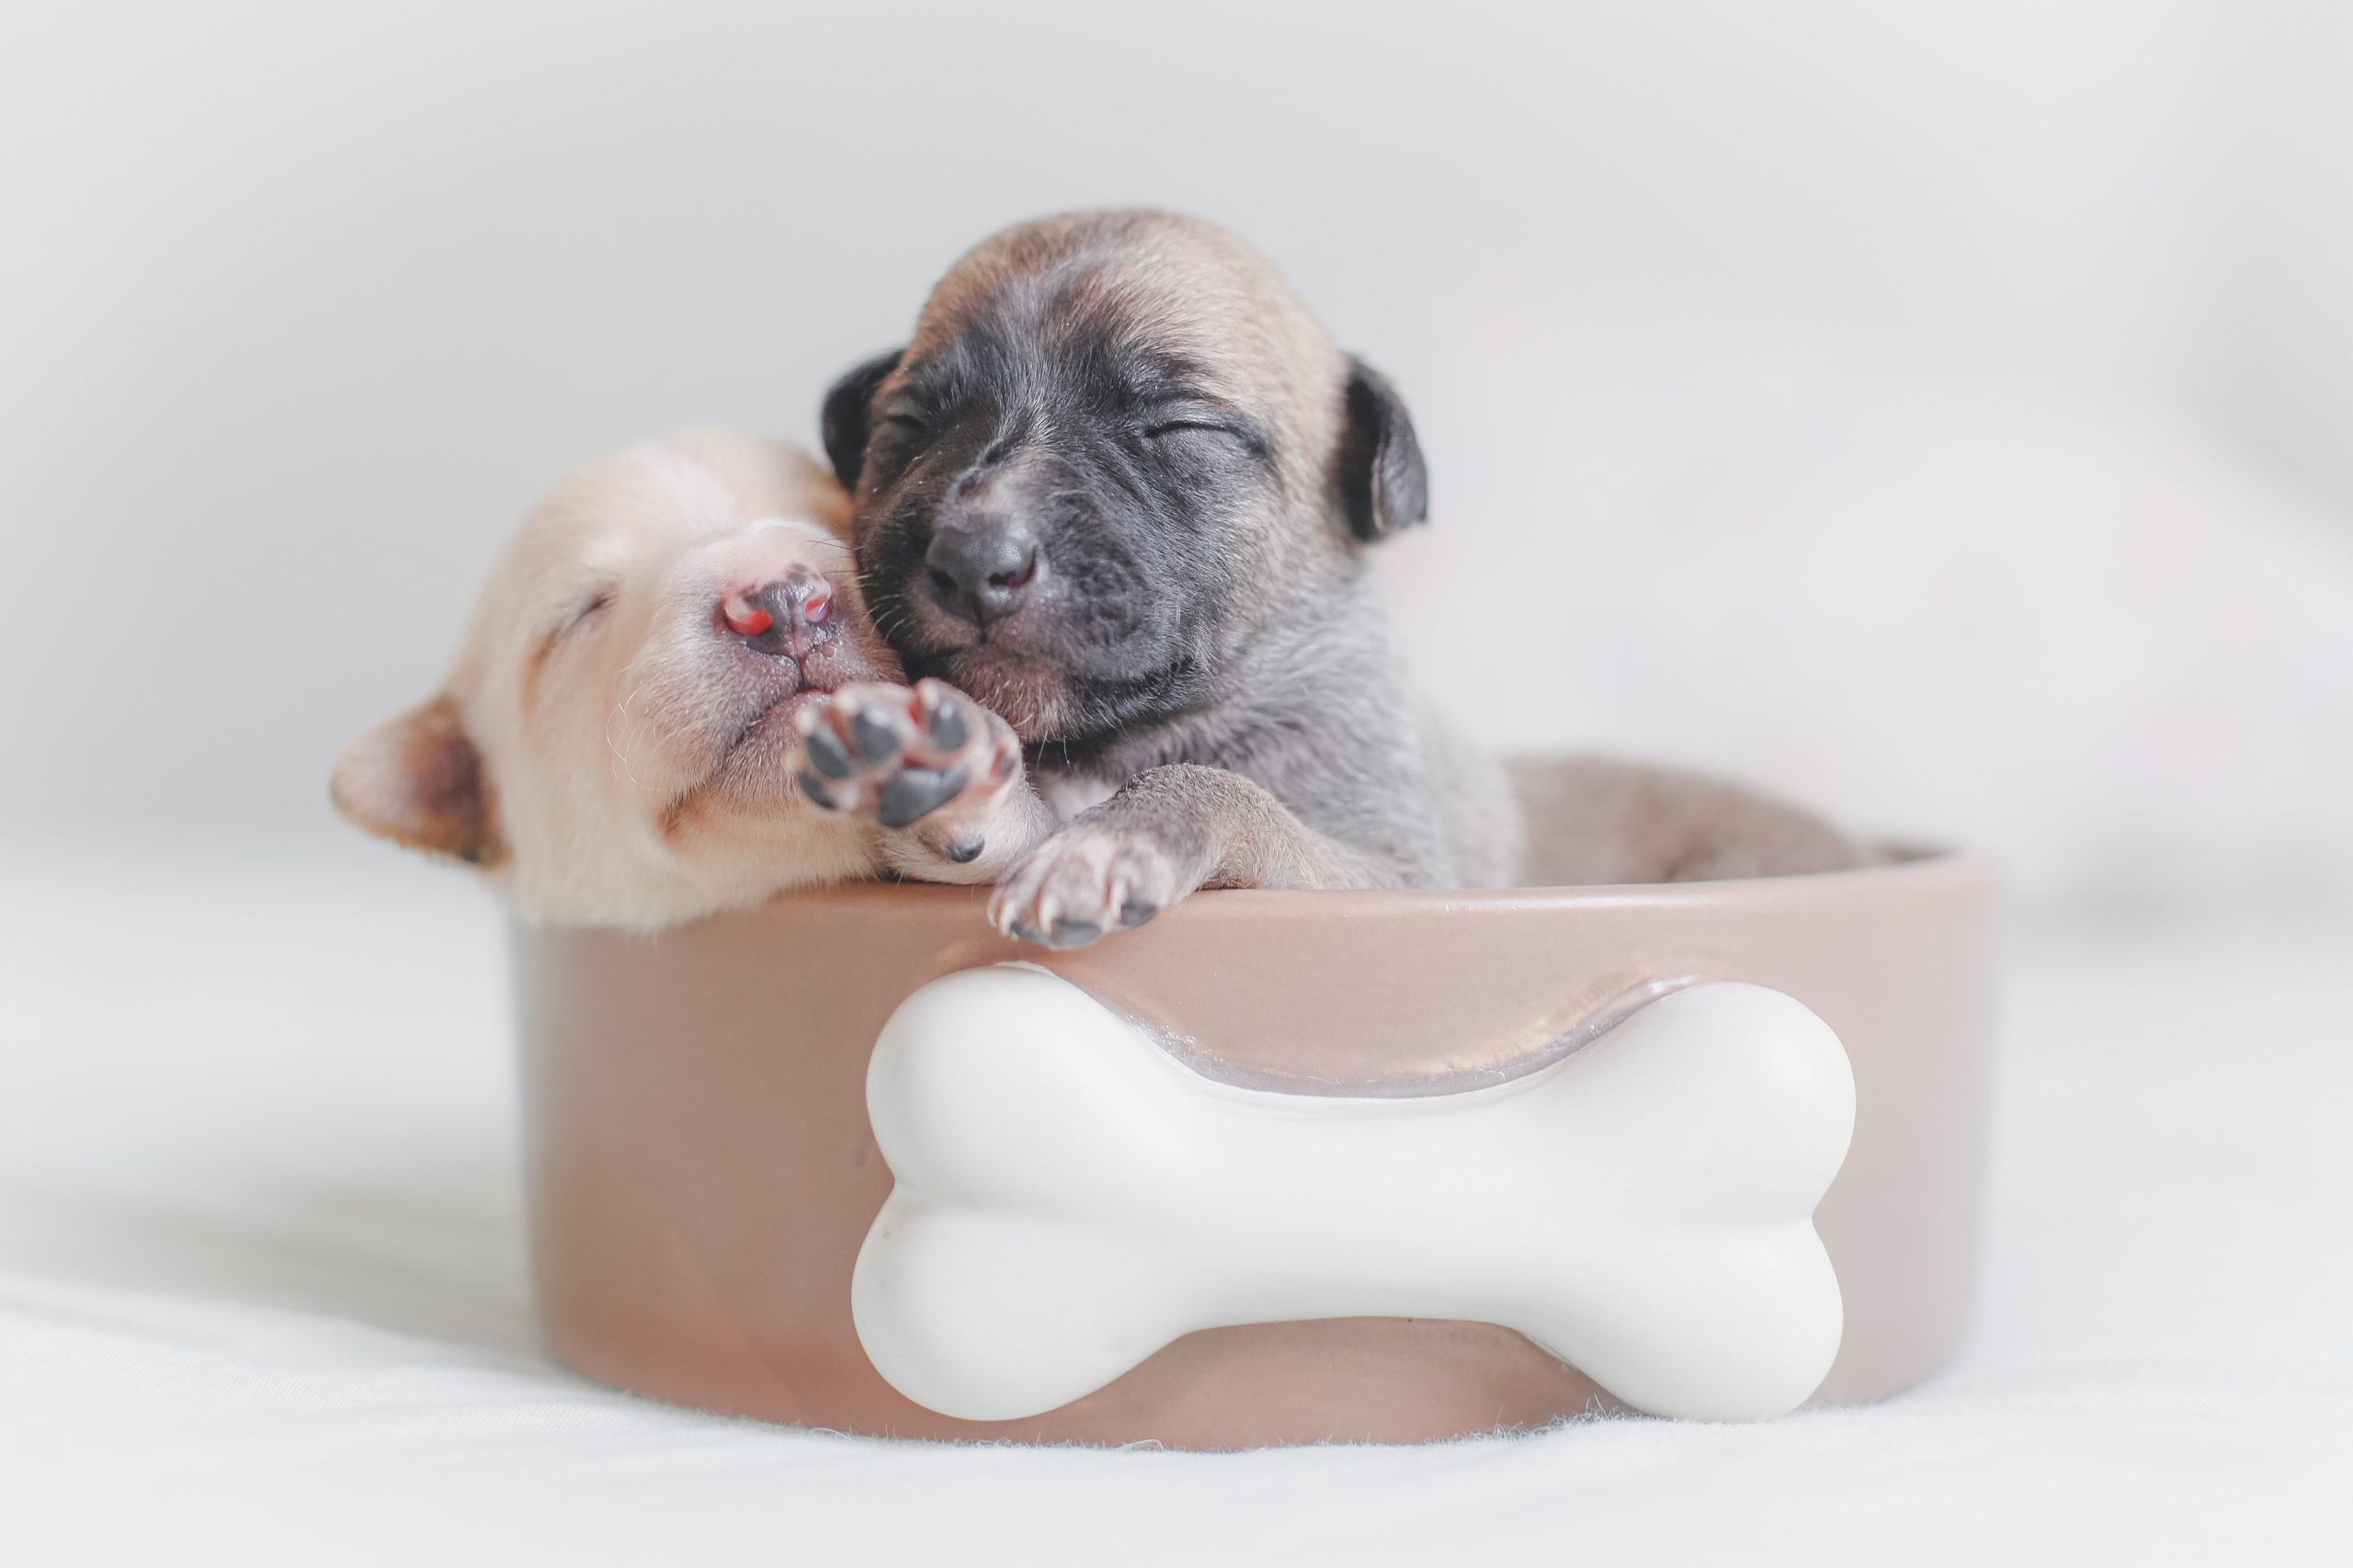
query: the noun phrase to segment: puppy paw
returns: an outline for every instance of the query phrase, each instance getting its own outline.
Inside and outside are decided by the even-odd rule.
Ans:
[[[888,829],[939,825],[969,807],[983,806],[1009,786],[1019,771],[1020,746],[1009,728],[982,706],[940,681],[926,678],[911,687],[880,683],[853,683],[800,710],[796,721],[802,740],[788,764],[803,793],[820,807],[872,821]],[[981,852],[977,839],[968,846],[950,837],[941,851],[951,860],[968,860]]]
[[[1001,881],[988,906],[991,923],[1008,937],[1055,949],[1082,949],[1109,932],[1138,927],[1191,891],[1193,882],[1168,846],[1155,839],[1108,825],[1081,822],[1065,828],[1035,849]]]

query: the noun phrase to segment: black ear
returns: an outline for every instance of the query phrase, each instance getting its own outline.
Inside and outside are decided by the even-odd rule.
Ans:
[[[822,431],[824,446],[836,475],[846,489],[855,492],[862,468],[870,426],[870,403],[875,390],[898,364],[904,352],[903,348],[878,355],[844,374],[829,391],[823,404]]]
[[[1427,520],[1428,475],[1405,404],[1384,377],[1351,357],[1346,392],[1346,424],[1339,449],[1337,481],[1343,517],[1352,535],[1360,541],[1373,542],[1398,529]]]

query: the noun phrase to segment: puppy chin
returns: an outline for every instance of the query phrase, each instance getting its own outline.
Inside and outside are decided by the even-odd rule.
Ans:
[[[824,697],[822,689],[807,687],[762,709],[736,741],[701,793],[712,801],[739,808],[772,808],[780,802],[803,803],[785,765],[800,742],[795,718],[800,710]]]
[[[1044,659],[991,643],[972,644],[946,653],[938,661],[949,682],[1003,717],[1023,741],[1043,741],[1063,733],[1070,709],[1068,679],[1057,665]]]

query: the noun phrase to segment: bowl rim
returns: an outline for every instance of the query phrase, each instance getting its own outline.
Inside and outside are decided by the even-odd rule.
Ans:
[[[1905,843],[1884,846],[1889,858],[1870,865],[1825,871],[1673,882],[1458,888],[1338,889],[1205,889],[1189,895],[1180,907],[1188,919],[1346,913],[1405,915],[1462,909],[1489,911],[1804,903],[1865,892],[1928,892],[1943,888],[1990,889],[2000,882],[2000,863],[1984,852]],[[865,881],[784,890],[762,903],[733,913],[737,916],[836,905],[922,901],[949,905],[979,902],[992,892],[991,885]]]

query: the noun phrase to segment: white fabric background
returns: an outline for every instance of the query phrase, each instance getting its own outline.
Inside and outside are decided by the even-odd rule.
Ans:
[[[2343,995],[2353,927],[2232,933],[2020,930],[2012,940],[1984,1287],[1967,1347],[1952,1369],[1890,1403],[1742,1428],[1624,1420],[1421,1449],[1324,1449],[1242,1456],[930,1448],[774,1429],[652,1405],[586,1386],[540,1358],[528,1304],[497,924],[489,903],[452,878],[356,853],[341,863],[12,856],[0,910],[0,1555],[23,1563],[767,1561],[896,1563],[1565,1560],[1718,1562],[2342,1562],[2353,1461],[2352,1158],[2342,1127],[2353,1071]]]
[[[2353,956],[2353,8],[2307,0],[1583,0],[1579,5],[922,3],[225,0],[13,7],[0,25],[0,1562],[1006,1561],[1394,1560],[2346,1562],[2353,1396],[2347,989]],[[722,423],[809,437],[829,378],[904,333],[928,282],[972,239],[1029,213],[1123,201],[1195,210],[1249,233],[1412,403],[1434,471],[1435,524],[1384,561],[1425,684],[1483,733],[1674,756],[1780,783],[1860,822],[1997,850],[2017,887],[1983,1301],[1960,1363],[1901,1401],[1746,1429],[1610,1422],[1509,1443],[1229,1457],[925,1449],[756,1427],[631,1402],[550,1368],[530,1328],[496,920],[462,878],[398,859],[331,823],[321,781],[336,745],[433,683],[496,541],[540,487],[588,457],[675,426]]]

